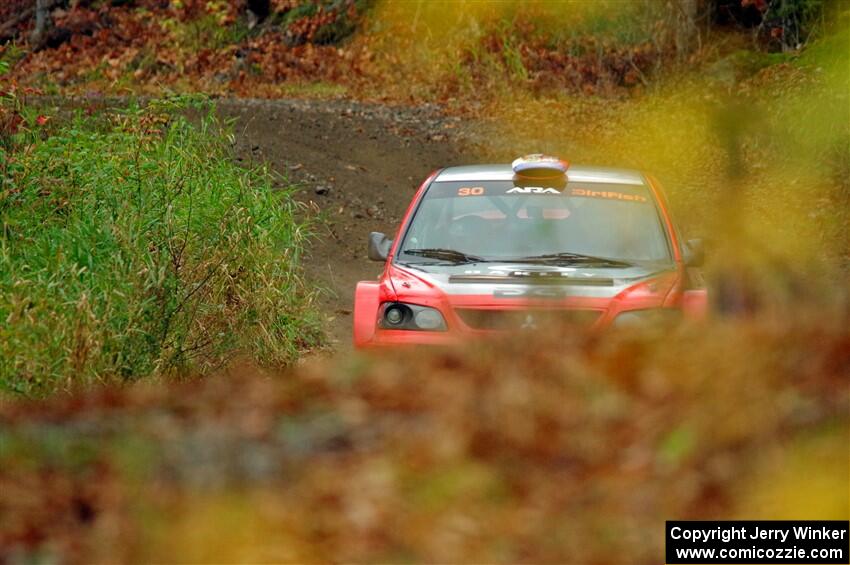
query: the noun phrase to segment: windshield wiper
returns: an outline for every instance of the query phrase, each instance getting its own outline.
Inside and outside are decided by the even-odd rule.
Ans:
[[[403,253],[411,255],[416,255],[424,257],[458,263],[465,263],[482,262],[487,260],[477,256],[464,253],[456,250],[440,248],[423,248],[421,249],[414,249],[404,250]]]
[[[633,263],[617,259],[608,258],[569,252],[564,252],[560,253],[546,254],[541,255],[522,257],[509,260],[521,263],[540,263],[544,264],[549,263],[582,264],[591,265],[617,267],[626,267],[633,266]]]

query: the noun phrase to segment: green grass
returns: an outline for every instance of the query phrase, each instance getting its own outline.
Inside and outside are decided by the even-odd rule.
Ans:
[[[12,43],[8,43],[0,48],[0,75],[7,73],[11,68],[25,56],[25,51],[20,47]]]
[[[247,170],[233,164],[228,133],[209,111],[197,120],[186,119],[181,105],[154,103],[145,110],[134,108],[97,119],[79,116],[66,123],[20,133],[0,155],[0,390],[34,396],[97,381],[132,380],[151,375],[179,375],[214,370],[236,354],[249,355],[262,364],[286,364],[320,341],[317,318],[300,278],[299,262],[309,227],[300,221],[289,189],[274,189],[271,174],[262,168]]]

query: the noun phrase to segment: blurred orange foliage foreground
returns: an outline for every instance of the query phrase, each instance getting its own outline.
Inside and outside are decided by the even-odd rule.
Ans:
[[[568,562],[572,563],[661,562],[664,519],[761,518],[848,518],[848,378],[850,334],[847,323],[798,325],[752,321],[687,327],[662,337],[653,333],[563,337],[528,334],[503,342],[456,349],[351,357],[321,365],[309,364],[283,375],[266,375],[250,368],[179,385],[96,389],[40,402],[8,401],[0,405],[0,561],[185,561]]]

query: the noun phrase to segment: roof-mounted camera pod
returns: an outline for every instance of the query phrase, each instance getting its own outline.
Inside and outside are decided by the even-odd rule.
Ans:
[[[567,171],[570,163],[557,157],[541,154],[532,154],[518,158],[512,162],[512,169],[514,173],[514,183],[520,187],[534,186],[554,188],[561,190],[567,185]]]

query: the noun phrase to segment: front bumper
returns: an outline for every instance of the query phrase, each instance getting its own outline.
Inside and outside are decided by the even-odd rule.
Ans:
[[[389,330],[377,329],[374,334],[371,340],[361,347],[372,347],[376,348],[412,345],[444,346],[453,344],[463,340],[468,339],[473,336],[466,336],[450,331],[441,332],[410,330]]]
[[[386,347],[410,345],[429,345],[433,346],[448,345],[476,339],[484,339],[513,334],[540,331],[553,335],[599,334],[610,328],[622,331],[650,328],[663,331],[669,330],[685,320],[692,319],[680,308],[651,308],[647,309],[607,310],[579,310],[561,309],[533,311],[525,310],[488,310],[490,316],[486,316],[485,324],[495,319],[511,320],[511,325],[483,329],[471,327],[455,311],[448,317],[449,327],[447,331],[398,330],[377,328],[368,342],[360,344],[360,347]]]
[[[519,332],[542,331],[569,333],[597,332],[608,326],[607,312],[602,310],[553,309],[491,309],[472,309],[461,311],[457,309],[442,312],[448,323],[449,329],[445,331],[400,330],[377,327],[368,342],[360,344],[361,347],[381,347],[409,345],[448,345],[464,341],[497,337]]]

